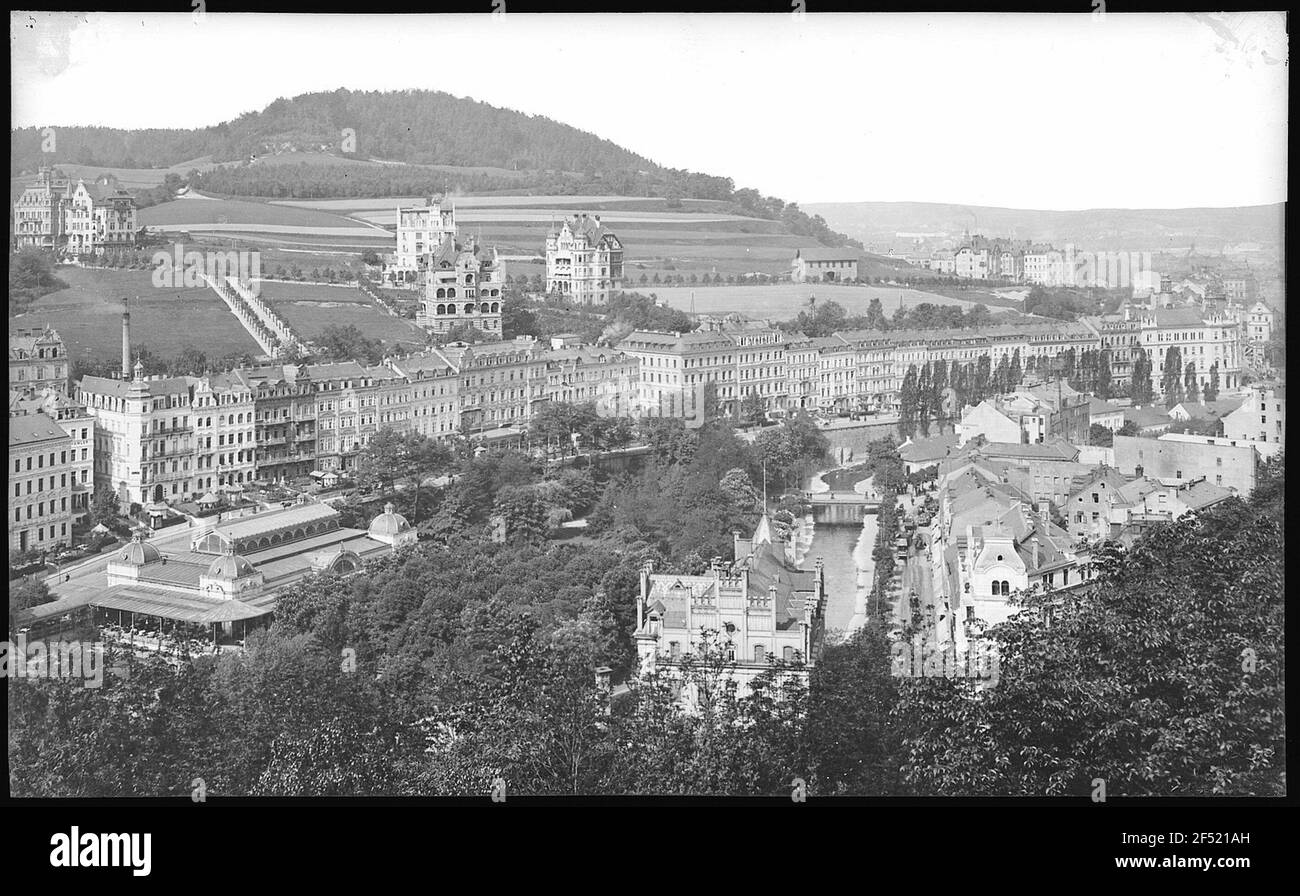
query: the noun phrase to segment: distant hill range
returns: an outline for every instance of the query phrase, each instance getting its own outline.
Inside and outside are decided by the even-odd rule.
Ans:
[[[205,157],[213,162],[191,185],[214,193],[265,198],[332,198],[424,195],[441,191],[638,196],[730,202],[735,213],[782,222],[790,232],[836,248],[853,242],[791,203],[736,187],[730,178],[666,168],[613,142],[556,121],[434,91],[356,92],[343,89],[276,100],[261,111],[205,128],[128,130],[99,127],[54,126],[57,153],[43,153],[43,128],[11,130],[11,179],[28,176],[47,163],[113,169],[164,169]]]
[[[1032,210],[917,202],[855,202],[808,204],[803,210],[823,217],[831,228],[840,230],[876,251],[904,250],[922,238],[926,244],[959,243],[964,233],[1047,242],[1059,248],[1070,242],[1082,250],[1117,250],[1161,252],[1184,251],[1194,246],[1198,253],[1220,253],[1227,247],[1240,247],[1242,254],[1256,252],[1269,257],[1281,257],[1285,204],[1223,208],[1150,209],[1095,209],[1071,211]]]

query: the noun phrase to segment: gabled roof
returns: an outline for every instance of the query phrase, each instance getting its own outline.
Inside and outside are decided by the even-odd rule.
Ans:
[[[967,443],[967,451],[976,451],[983,456],[993,458],[1007,457],[1012,458],[1074,461],[1078,456],[1080,449],[1057,437],[1042,443],[1027,444],[983,441],[981,436]]]
[[[1093,487],[1104,484],[1109,493],[1119,495],[1128,483],[1128,479],[1111,467],[1103,465],[1096,468],[1091,475],[1077,477],[1072,481],[1069,497],[1071,503],[1078,494],[1090,491]]]
[[[1152,406],[1140,408],[1127,408],[1123,410],[1126,422],[1132,421],[1141,428],[1146,428],[1161,425],[1168,425],[1173,422],[1166,410]]]
[[[1108,401],[1093,396],[1089,396],[1089,410],[1091,416],[1101,416],[1109,414],[1123,413],[1125,409]]]
[[[1202,509],[1231,497],[1232,492],[1227,489],[1210,483],[1204,480],[1199,480],[1179,490],[1178,498],[1191,509]]]
[[[948,433],[909,442],[897,450],[901,459],[909,463],[922,463],[935,462],[949,456],[958,445],[959,438],[956,433]]]
[[[1184,402],[1179,405],[1190,417],[1211,418],[1223,417],[1241,408],[1246,401],[1245,397],[1218,399],[1206,402]]]
[[[857,263],[861,257],[858,250],[851,248],[838,249],[820,248],[796,249],[796,258],[808,261],[837,261]]]

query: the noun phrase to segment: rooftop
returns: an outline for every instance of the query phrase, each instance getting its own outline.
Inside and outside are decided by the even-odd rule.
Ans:
[[[10,448],[69,438],[67,432],[55,421],[41,412],[9,417],[9,444]]]
[[[837,261],[857,263],[860,258],[860,252],[852,248],[833,249],[823,248],[809,248],[796,250],[796,257],[806,261]]]

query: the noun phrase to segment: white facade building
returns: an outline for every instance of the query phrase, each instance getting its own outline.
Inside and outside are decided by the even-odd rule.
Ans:
[[[547,272],[545,290],[571,299],[577,304],[606,304],[613,293],[622,289],[624,273],[624,248],[618,237],[602,225],[600,217],[583,213],[565,221],[547,236],[545,248]]]

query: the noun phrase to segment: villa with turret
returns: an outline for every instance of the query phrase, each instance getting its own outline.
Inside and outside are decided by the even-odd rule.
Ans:
[[[568,298],[579,304],[606,304],[614,292],[622,289],[624,248],[619,238],[601,223],[600,216],[582,213],[566,220],[548,234],[545,245],[546,267],[546,291]]]

